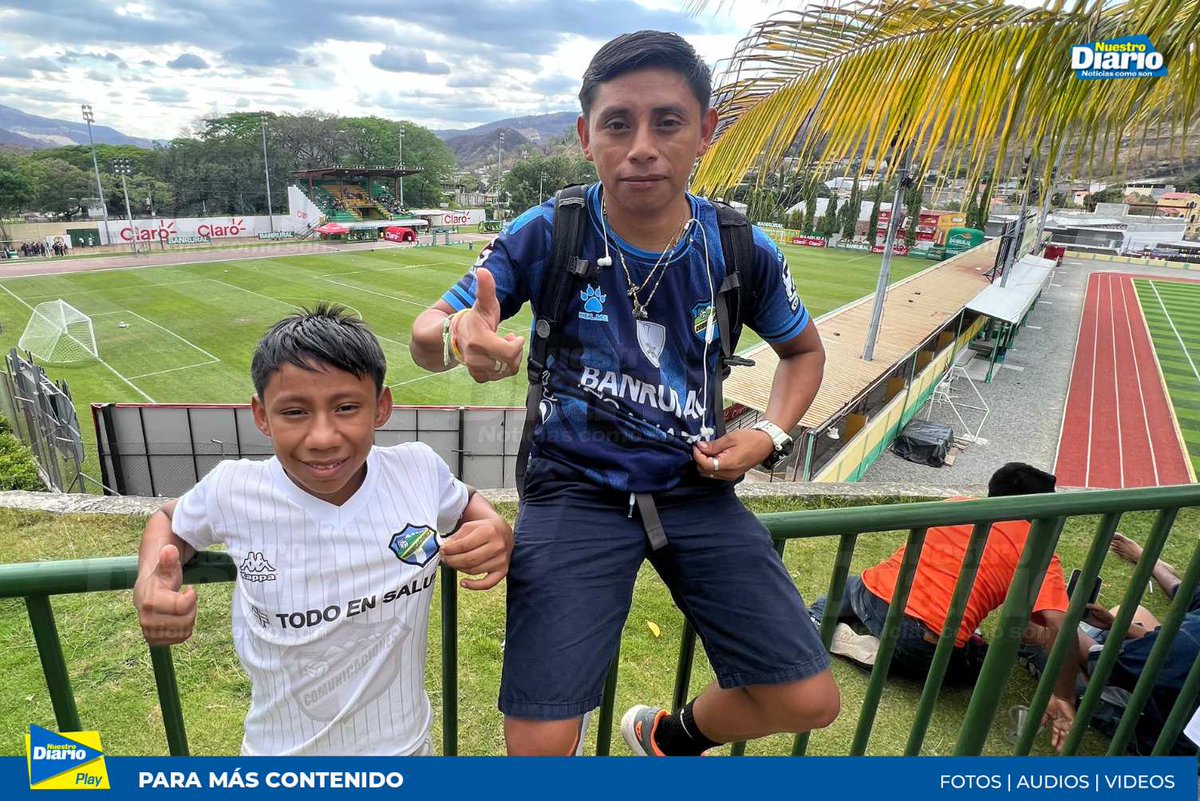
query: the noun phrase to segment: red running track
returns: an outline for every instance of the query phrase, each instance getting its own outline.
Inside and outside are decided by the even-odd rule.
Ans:
[[[1056,463],[1059,486],[1103,488],[1138,487],[1189,483],[1190,478],[1171,407],[1131,277],[1112,273],[1095,273],[1090,276],[1080,326]]]

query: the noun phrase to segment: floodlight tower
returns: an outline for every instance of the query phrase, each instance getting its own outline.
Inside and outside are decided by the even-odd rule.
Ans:
[[[137,252],[137,232],[133,222],[127,188],[126,178],[133,174],[131,161],[127,158],[120,158],[113,161],[113,173],[120,176],[125,202],[126,209],[131,235],[131,250],[135,256]]]
[[[260,112],[260,117],[262,140],[264,171],[266,187],[267,207],[269,222],[269,231],[274,232],[273,210],[267,152],[266,127],[267,118],[265,112]]]
[[[82,104],[81,108],[83,117],[87,126],[99,200],[102,211],[107,244],[112,244],[106,203],[104,197],[98,165],[92,129],[92,125],[94,121],[94,113],[90,104]]]

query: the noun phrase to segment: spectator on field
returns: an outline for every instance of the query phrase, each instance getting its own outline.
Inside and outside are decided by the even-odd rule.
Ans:
[[[944,628],[973,528],[972,524],[930,528],[926,535],[889,668],[890,674],[922,682],[927,677],[939,637]],[[994,523],[988,537],[945,675],[947,684],[974,685],[988,647],[976,630],[986,617],[1004,603],[1032,527],[1028,519]],[[841,602],[830,651],[867,666],[873,665],[884,623],[906,549],[902,546],[883,562],[849,578]],[[1062,626],[1068,602],[1062,568],[1058,556],[1053,554],[1034,604],[1026,639],[1041,644],[1052,643]],[[989,482],[988,498],[1055,492],[1056,477],[1024,463],[1008,463],[994,473]],[[1059,748],[1074,717],[1074,668],[1065,665],[1047,715],[1055,726],[1054,743]],[[827,602],[823,597],[813,604],[811,613],[818,625]],[[859,635],[854,626],[868,632]]]
[[[1153,685],[1149,701],[1142,713],[1129,747],[1131,751],[1144,755],[1150,754],[1166,719],[1177,701],[1191,667],[1200,657],[1200,586],[1193,590],[1184,619]],[[1111,736],[1115,731],[1128,699],[1144,669],[1159,635],[1160,623],[1147,609],[1138,606],[1108,681],[1101,707],[1092,720],[1092,725]],[[1091,603],[1084,635],[1081,639],[1080,659],[1085,676],[1092,673],[1119,608],[1108,610]],[[1176,598],[1181,582],[1177,570],[1161,558],[1153,567],[1152,578],[1172,600]],[[1135,564],[1142,558],[1143,550],[1140,545],[1117,532],[1111,545],[1111,551],[1124,561]],[[1197,748],[1181,735],[1172,746],[1172,754],[1195,755]],[[1192,702],[1193,712],[1198,702],[1195,698]]]

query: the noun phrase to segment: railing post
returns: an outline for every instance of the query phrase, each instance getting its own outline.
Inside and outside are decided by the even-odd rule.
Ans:
[[[1135,730],[1136,724],[1150,696],[1159,673],[1166,660],[1183,620],[1188,611],[1196,587],[1200,580],[1200,542],[1193,550],[1193,557],[1178,587],[1166,618],[1160,626],[1153,646],[1128,702],[1124,713],[1112,738],[1107,756],[1115,756],[1123,753]]]
[[[991,523],[980,523],[975,526],[968,544],[959,578],[955,587],[944,626],[938,642],[922,692],[915,717],[905,749],[905,756],[919,755],[957,638],[957,634],[975,581],[978,569],[991,527]]]
[[[458,683],[457,664],[458,660],[457,635],[457,576],[454,570],[442,564],[441,569],[442,675],[443,742],[442,747],[443,756],[458,756],[458,705],[457,701]]]
[[[172,756],[189,756],[185,724],[170,647],[166,646],[153,646],[149,649],[169,751]]]
[[[1055,687],[1058,674],[1065,659],[1076,660],[1078,647],[1077,627],[1088,601],[1087,589],[1094,585],[1121,517],[1121,513],[1111,513],[1102,517],[1077,584],[1076,596],[1070,599],[1063,626],[1050,651],[1046,665],[1030,704],[1026,723],[1018,735],[1018,741],[1014,750],[1014,755],[1025,756],[1030,752],[1044,712]]]
[[[832,634],[836,624],[857,540],[857,534],[840,534],[838,547],[826,597],[826,605],[820,624],[818,633],[824,648],[828,651],[832,638]],[[794,738],[792,752],[793,757],[805,755],[811,732],[802,732]]]
[[[26,606],[56,719],[60,732],[81,731],[81,725],[60,640],[58,636],[54,615],[48,597],[43,595],[25,597]]]
[[[676,712],[686,704],[694,661],[696,633],[685,618],[680,641],[680,646],[675,685],[672,698],[671,712]]]
[[[880,638],[880,645],[862,703],[862,708],[850,751],[850,756],[861,756],[865,754],[892,657],[898,639],[899,631],[927,531],[927,528],[915,528],[910,531],[906,544],[904,555]]]
[[[1159,555],[1176,518],[1179,509],[1161,509],[1156,518],[1143,550],[1143,556],[1135,567],[1129,586],[1120,604],[1106,641],[1089,680],[1088,687],[1077,709],[1075,723],[1062,750],[1064,756],[1074,755],[1080,744],[1119,654],[1121,645]]]
[[[1167,755],[1189,718],[1193,713],[1192,705],[1200,692],[1200,660],[1197,660],[1192,666],[1185,680],[1175,705],[1165,721],[1159,737],[1152,751],[1152,756],[1160,756]]]
[[[597,727],[596,756],[608,756],[610,752],[616,689],[618,676],[620,653],[620,644],[618,640],[617,649],[612,658],[603,691],[602,702]]]
[[[1035,519],[1027,539],[1013,581],[1001,610],[1001,616],[995,639],[990,645],[966,711],[955,750],[955,756],[975,756],[981,753],[991,725],[1003,697],[999,689],[1003,687],[1016,661],[1017,652],[1038,592],[1065,522],[1064,516]]]

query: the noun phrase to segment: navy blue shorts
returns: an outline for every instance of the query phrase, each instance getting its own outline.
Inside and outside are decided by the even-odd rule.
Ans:
[[[777,684],[806,679],[827,669],[829,662],[803,601],[763,525],[737,500],[731,484],[713,481],[654,495],[669,545],[652,552],[638,512],[629,517],[629,495],[582,482],[576,472],[539,458],[530,462],[525,496],[515,526],[515,547],[507,579],[507,632],[499,707],[505,715],[528,719],[559,720],[577,717],[599,706],[608,665],[616,651],[631,602],[635,579],[644,559],[649,558],[701,640],[722,688]]]

